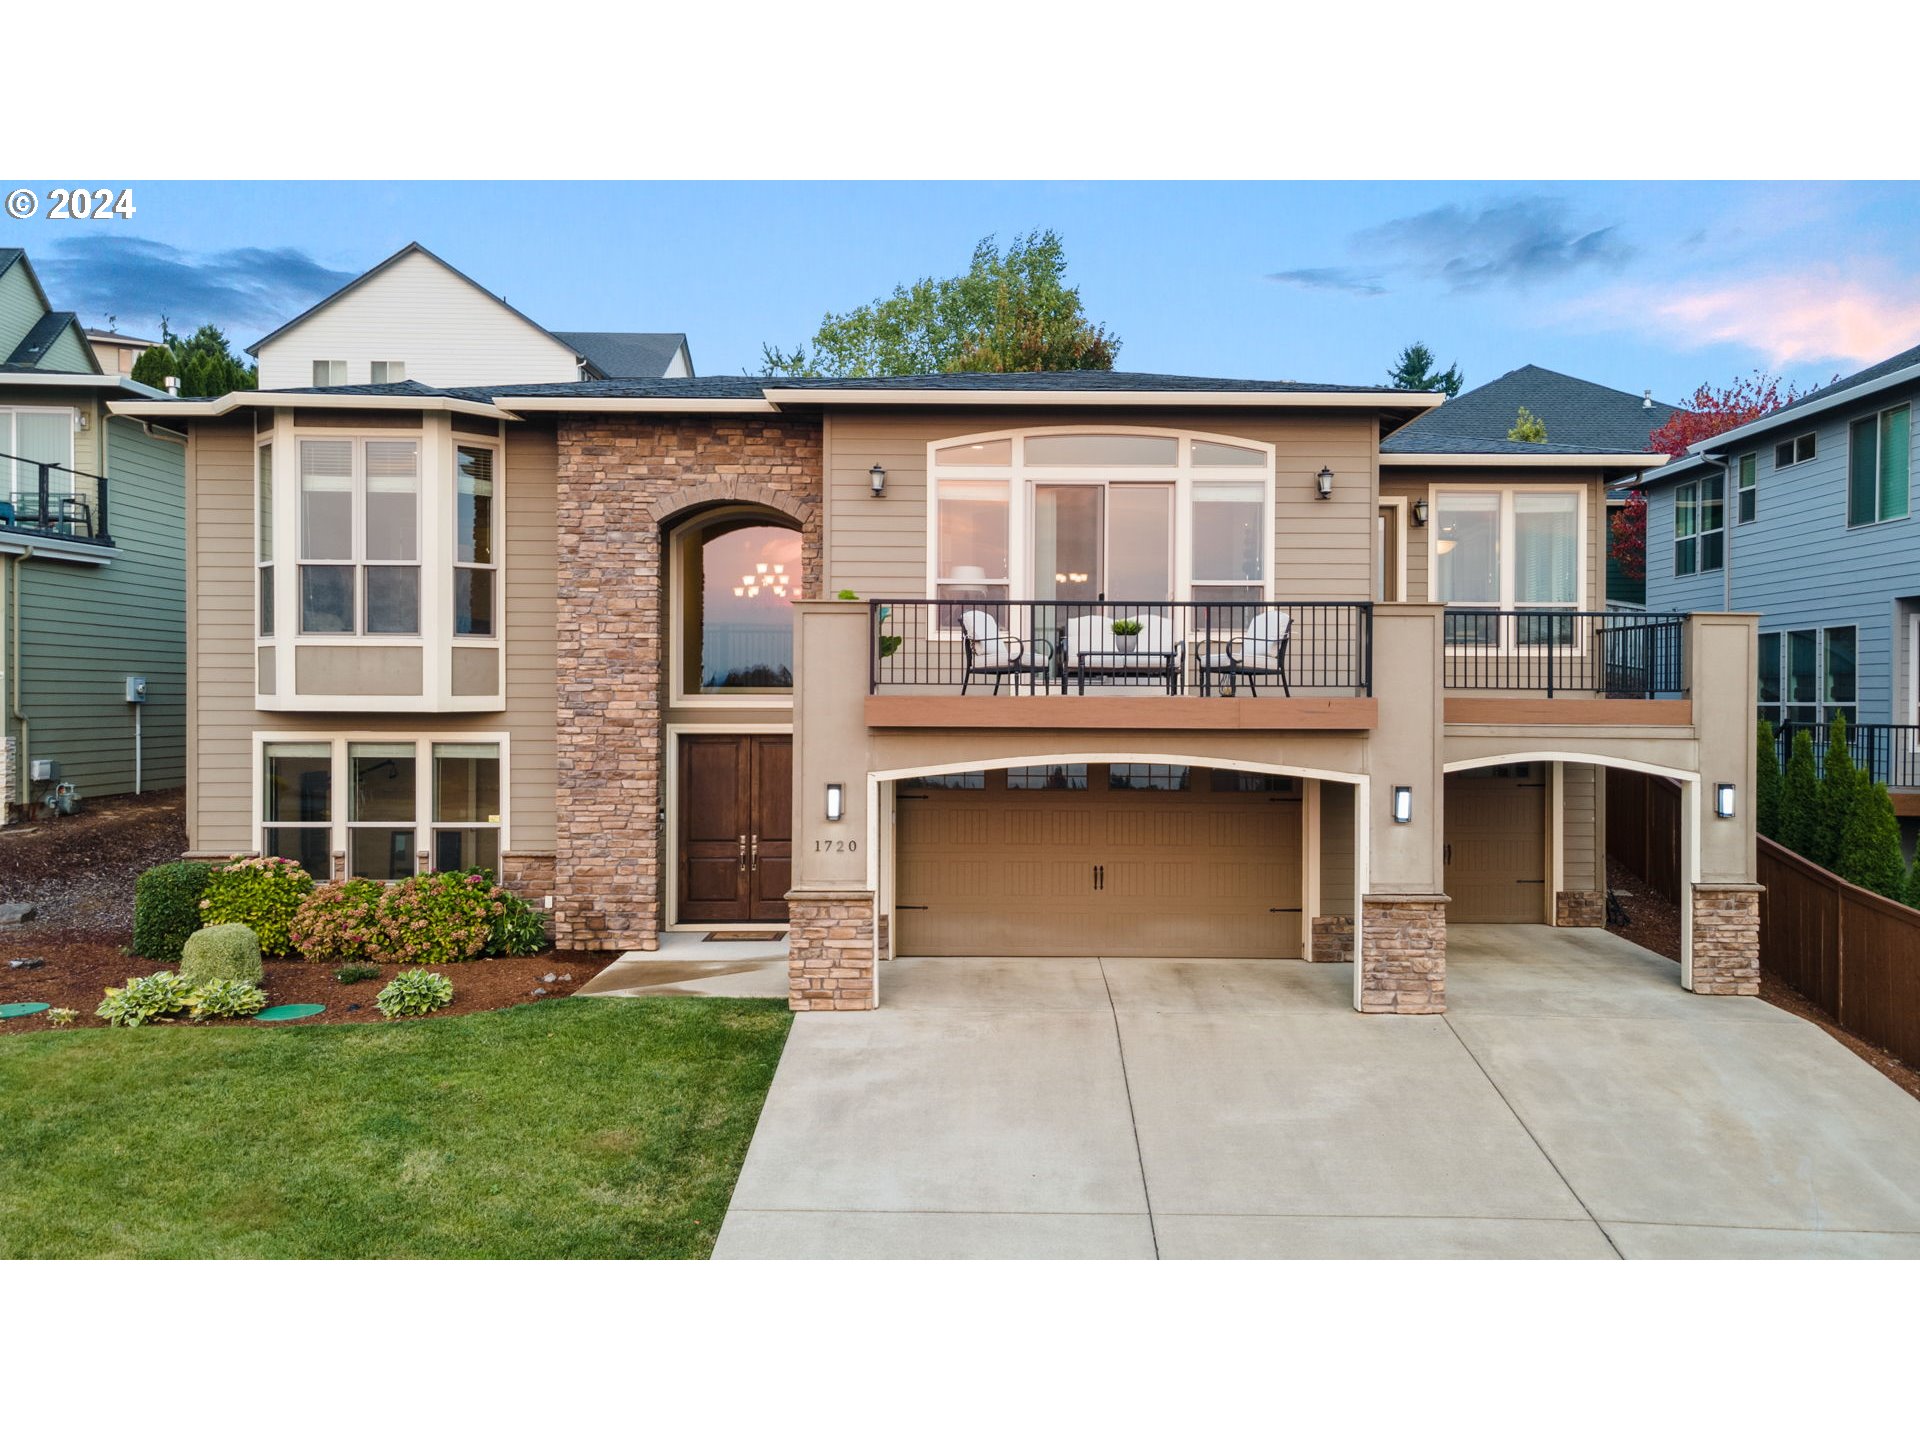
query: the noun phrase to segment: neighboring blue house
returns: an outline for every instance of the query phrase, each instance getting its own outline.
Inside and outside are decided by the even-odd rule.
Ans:
[[[1893,787],[1920,791],[1920,662],[1920,523],[1914,517],[1912,411],[1920,393],[1920,347],[1914,347],[1694,448],[1690,455],[1648,475],[1647,602],[1650,609],[1756,611],[1762,615],[1758,691],[1761,716],[1781,726],[1824,724],[1841,714],[1860,729],[1857,754]],[[1920,814],[1920,793],[1895,797],[1902,814]]]
[[[1676,407],[1654,400],[1649,390],[1637,395],[1533,365],[1526,365],[1466,392],[1398,429],[1382,446],[1383,453],[1429,450],[1470,442],[1505,442],[1522,406],[1546,427],[1546,447],[1567,447],[1626,454],[1648,451],[1650,435],[1676,413]],[[1639,605],[1645,600],[1643,583],[1623,575],[1609,556],[1605,593],[1609,604]],[[1624,496],[1609,503],[1610,511],[1624,502]]]

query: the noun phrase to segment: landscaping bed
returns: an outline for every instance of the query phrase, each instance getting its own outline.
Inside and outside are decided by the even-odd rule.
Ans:
[[[52,1009],[78,1011],[75,1028],[105,1026],[95,1015],[106,988],[169,966],[130,954],[136,880],[145,869],[177,859],[186,846],[182,792],[172,791],[89,803],[79,815],[0,828],[0,903],[31,903],[36,917],[22,925],[0,926],[0,1003],[41,1002],[51,1010],[0,1021],[0,1037],[49,1029]],[[447,976],[455,986],[452,1003],[435,1013],[455,1016],[573,993],[613,958],[600,953],[548,952],[539,955],[486,958],[426,967]],[[328,1008],[301,1024],[337,1024],[384,1020],[372,1000],[403,965],[382,964],[378,977],[345,986],[334,980],[332,965],[287,958],[267,960],[261,982],[272,1005],[320,1003]],[[190,1022],[183,1019],[156,1023],[254,1027],[249,1019]],[[30,956],[44,961],[35,969],[12,970],[7,962]]]
[[[703,1258],[710,1253],[792,1020],[782,1001],[652,998],[575,1000],[386,1026],[174,1026],[25,1035],[0,1050],[0,1257],[182,1258]],[[498,961],[452,967],[457,983]]]

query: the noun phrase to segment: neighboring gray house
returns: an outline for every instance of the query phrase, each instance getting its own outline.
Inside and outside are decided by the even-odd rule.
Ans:
[[[1862,728],[1857,747],[1878,778],[1904,790],[1920,787],[1916,646],[1920,646],[1920,538],[1914,521],[1912,411],[1920,392],[1920,346],[1827,385],[1803,399],[1693,448],[1692,454],[1646,476],[1648,604],[1652,609],[1758,611],[1760,615],[1759,713],[1779,727],[1830,722],[1838,714]],[[1902,814],[1920,814],[1920,793],[1895,796]]]
[[[53,309],[24,251],[0,247],[0,729],[0,824],[9,807],[37,803],[60,781],[76,785],[84,798],[183,785],[185,778],[185,436],[153,422],[111,416],[108,401],[165,396],[118,373],[104,373],[74,313]],[[145,700],[128,700],[129,676],[146,678]],[[33,779],[34,761],[58,766],[58,779]]]
[[[1541,450],[1565,453],[1572,450],[1632,454],[1648,451],[1650,435],[1676,413],[1676,407],[1654,400],[1650,390],[1637,395],[1529,364],[1463,394],[1412,421],[1382,443],[1382,454],[1482,446],[1487,442],[1518,444],[1505,440],[1522,407],[1544,423],[1548,436]],[[1644,604],[1645,585],[1622,574],[1609,556],[1606,577],[1606,597],[1609,603]],[[1610,512],[1625,502],[1622,497],[1609,500]]]

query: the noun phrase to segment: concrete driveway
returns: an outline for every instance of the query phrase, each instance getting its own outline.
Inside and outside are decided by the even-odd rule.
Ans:
[[[717,1258],[1226,1257],[1920,1257],[1920,1105],[1813,1026],[1754,999],[1694,997],[1679,989],[1673,964],[1603,931],[1461,926],[1451,930],[1446,1017],[1362,1017],[1350,1011],[1351,967],[1290,962],[1110,960],[900,960],[885,966],[878,1014],[798,1016],[717,1244]]]

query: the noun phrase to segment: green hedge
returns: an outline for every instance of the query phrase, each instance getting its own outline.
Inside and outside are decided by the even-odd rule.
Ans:
[[[133,953],[153,961],[178,964],[188,937],[202,925],[200,902],[214,865],[193,861],[181,861],[154,866],[137,878],[133,926]]]

